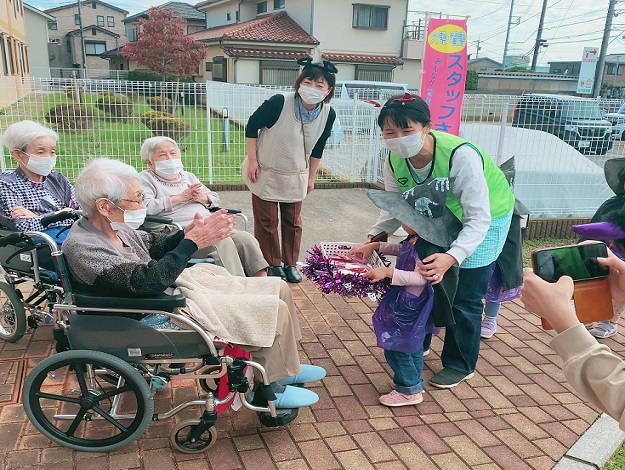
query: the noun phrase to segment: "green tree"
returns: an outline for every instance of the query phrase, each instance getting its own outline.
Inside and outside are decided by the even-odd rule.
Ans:
[[[478,86],[478,74],[477,70],[473,69],[468,69],[467,72],[466,80],[465,85],[465,90],[477,90]]]

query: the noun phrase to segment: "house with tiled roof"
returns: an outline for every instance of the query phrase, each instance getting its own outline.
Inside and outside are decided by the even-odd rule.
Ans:
[[[424,46],[406,47],[404,35],[408,0],[387,0],[382,3],[370,3],[365,0],[358,3],[328,0],[205,0],[195,5],[197,9],[206,13],[206,30],[194,33],[192,37],[207,44],[207,54],[202,71],[204,79],[240,83],[275,85],[291,85],[299,71],[295,59],[309,54],[316,60],[331,60],[337,67],[339,80],[362,80],[406,82],[413,88],[419,88],[420,57]]]
[[[187,34],[202,30],[206,28],[206,22],[205,13],[200,11],[194,6],[190,4],[182,2],[171,1],[157,6],[160,8],[168,9],[176,12],[177,16],[183,18],[187,21],[186,26],[187,30]],[[137,28],[133,23],[142,18],[148,18],[149,9],[142,12],[129,16],[123,21],[126,26],[126,34],[130,42],[137,40]]]
[[[49,42],[48,46],[51,72],[57,69],[81,69],[85,64],[88,70],[104,70],[109,69],[109,63],[99,55],[121,46],[127,41],[123,20],[127,17],[128,11],[100,0],[86,0],[45,10],[45,13],[54,17],[56,21],[48,23]]]

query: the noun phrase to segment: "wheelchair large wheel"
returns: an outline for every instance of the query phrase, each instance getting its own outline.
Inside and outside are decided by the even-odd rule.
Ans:
[[[9,342],[15,342],[22,338],[26,330],[27,322],[26,316],[22,301],[12,286],[4,282],[0,282],[0,339]]]
[[[144,377],[134,368],[123,360],[102,352],[86,350],[71,350],[56,354],[41,361],[26,378],[23,391],[23,402],[26,414],[37,429],[53,441],[67,447],[81,451],[102,452],[113,450],[132,442],[146,430],[153,416],[154,406],[149,387]],[[95,367],[104,368],[120,378],[118,386],[113,387],[93,372]]]

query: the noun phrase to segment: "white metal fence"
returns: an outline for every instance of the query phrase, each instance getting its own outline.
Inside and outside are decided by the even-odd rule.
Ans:
[[[60,134],[57,169],[73,180],[87,160],[102,156],[121,159],[140,169],[146,168],[138,155],[143,139],[155,134],[170,135],[180,142],[186,168],[208,183],[242,183],[238,169],[246,153],[244,132],[247,119],[266,98],[288,89],[209,82],[204,84],[139,82],[120,80],[52,79],[33,79],[32,92],[18,101],[0,110],[0,130],[21,119],[32,119],[58,129]],[[483,148],[498,164],[514,156],[517,163],[516,194],[532,211],[532,217],[592,215],[600,203],[612,194],[605,182],[602,166],[606,159],[625,155],[625,115],[616,114],[623,102],[615,100],[567,102],[544,100],[529,104],[512,95],[467,95],[463,104],[461,135]],[[322,160],[321,181],[360,182],[382,182],[382,170],[385,154],[376,123],[379,108],[360,100],[336,97],[332,103],[338,118]],[[8,152],[4,151],[2,169],[14,167]]]

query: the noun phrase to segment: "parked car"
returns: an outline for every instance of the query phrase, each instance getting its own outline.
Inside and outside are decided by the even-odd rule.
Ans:
[[[537,94],[526,94],[521,97],[514,110],[513,126],[545,131],[555,135],[584,154],[592,152],[603,155],[612,148],[613,144],[611,122],[605,119],[598,101],[592,99],[561,95]]]
[[[621,140],[625,140],[625,104],[623,104],[618,110],[617,112],[605,114],[605,118],[610,121],[613,127],[612,130],[613,137]]]
[[[336,81],[335,95],[340,99],[351,99],[357,95],[359,99],[370,103],[377,107],[381,106],[390,97],[408,91],[407,84],[388,82],[365,81],[359,80],[353,80],[349,81]]]

